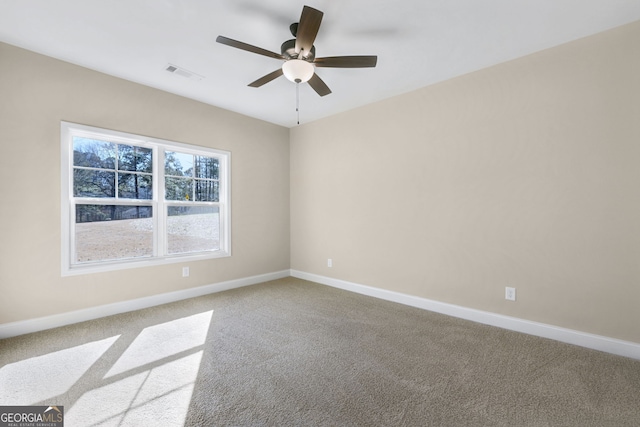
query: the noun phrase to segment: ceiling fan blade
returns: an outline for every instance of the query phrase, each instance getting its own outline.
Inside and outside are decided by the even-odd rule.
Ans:
[[[297,29],[295,48],[295,53],[302,53],[303,57],[306,57],[310,52],[318,32],[324,13],[308,6],[304,6]]]
[[[283,55],[264,49],[245,43],[238,41],[222,36],[217,36],[216,42],[233,47],[254,53],[270,57],[277,59],[286,59]]]
[[[360,68],[375,67],[377,63],[377,56],[340,56],[336,57],[332,57],[316,58],[313,63],[318,67],[347,68]]]
[[[333,92],[331,92],[331,91],[326,84],[318,75],[314,73],[314,74],[308,82],[311,87],[321,96],[325,96]]]
[[[257,88],[279,77],[284,74],[283,73],[282,68],[280,68],[275,71],[264,76],[249,84],[248,86]]]

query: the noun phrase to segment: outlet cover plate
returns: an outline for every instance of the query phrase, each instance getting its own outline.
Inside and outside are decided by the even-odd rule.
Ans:
[[[512,287],[505,287],[505,299],[508,300],[512,301],[516,301],[516,288]]]

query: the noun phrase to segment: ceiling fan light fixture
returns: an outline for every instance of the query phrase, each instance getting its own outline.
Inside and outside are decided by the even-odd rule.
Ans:
[[[304,60],[298,59],[292,59],[285,62],[282,66],[282,70],[286,78],[291,81],[297,83],[301,83],[306,82],[311,79],[314,74],[314,68],[312,64]]]

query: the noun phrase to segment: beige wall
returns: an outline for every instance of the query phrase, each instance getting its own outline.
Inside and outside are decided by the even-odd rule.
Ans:
[[[629,25],[290,130],[291,137],[291,269],[298,270],[449,303],[640,343],[640,50],[640,22]],[[504,286],[517,287],[518,302],[504,300]],[[333,268],[327,268],[327,258],[333,258]]]
[[[0,43],[0,204],[0,324],[23,320],[261,274],[289,269],[289,133],[287,129],[96,72]],[[60,269],[60,120],[232,151],[232,257],[188,263],[191,274],[189,278],[181,278],[181,264],[123,270],[115,272],[61,278]]]

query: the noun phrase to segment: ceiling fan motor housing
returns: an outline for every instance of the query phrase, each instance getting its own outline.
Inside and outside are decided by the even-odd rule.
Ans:
[[[295,52],[295,46],[296,40],[292,39],[284,42],[281,46],[281,53],[287,60],[294,59],[303,59],[310,62],[314,60],[316,51],[315,46],[312,46],[311,51],[302,58],[299,58],[299,54]]]

